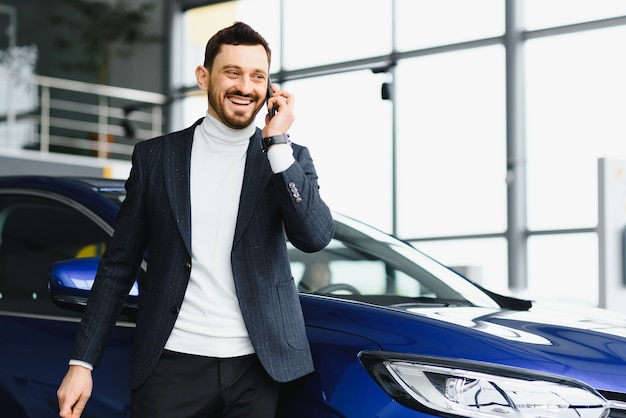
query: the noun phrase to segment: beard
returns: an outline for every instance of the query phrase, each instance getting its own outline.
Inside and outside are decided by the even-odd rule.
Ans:
[[[262,103],[255,108],[253,112],[234,112],[231,114],[227,114],[224,110],[223,102],[220,102],[220,97],[216,96],[218,95],[211,90],[208,95],[208,101],[210,106],[216,113],[220,121],[230,128],[235,129],[242,129],[247,127],[253,123],[256,116],[264,104]],[[258,100],[257,97],[246,96],[254,100],[255,104]],[[244,97],[241,93],[232,92]],[[227,100],[225,97],[223,100]]]

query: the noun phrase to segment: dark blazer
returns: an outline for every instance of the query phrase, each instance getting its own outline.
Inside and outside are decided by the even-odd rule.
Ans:
[[[131,173],[126,183],[127,196],[120,209],[115,232],[101,261],[91,295],[76,338],[72,358],[98,365],[108,337],[128,293],[137,276],[143,256],[147,254],[147,273],[139,276],[140,295],[136,326],[130,387],[135,389],[146,380],[159,358],[180,310],[191,271],[190,157],[194,130],[201,120],[189,128],[137,144],[133,153]],[[334,228],[330,211],[319,195],[316,172],[308,151],[304,146],[293,145],[296,162],[283,173],[273,174],[266,156],[260,149],[261,132],[258,128],[249,144],[231,258],[236,291],[251,340],[258,357],[270,376],[280,382],[293,380],[314,371],[297,291],[292,277],[284,238],[285,234],[294,246],[306,252],[318,251],[327,245],[333,236]]]

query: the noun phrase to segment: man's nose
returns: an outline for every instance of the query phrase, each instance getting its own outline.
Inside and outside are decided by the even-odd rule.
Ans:
[[[253,91],[253,86],[252,82],[250,78],[245,76],[240,78],[237,86],[241,93],[244,94],[251,94]]]

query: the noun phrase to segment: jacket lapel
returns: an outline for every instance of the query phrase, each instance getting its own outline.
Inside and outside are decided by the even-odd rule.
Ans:
[[[247,153],[244,175],[234,238],[234,244],[240,239],[269,181],[272,174],[266,155],[260,150],[261,132],[258,128],[254,136],[250,138],[250,142]]]
[[[202,118],[192,126],[182,131],[173,134],[165,140],[163,161],[165,186],[171,209],[176,221],[178,228],[188,252],[191,254],[191,218],[190,195],[190,171],[191,151],[194,133],[196,126],[204,119]]]

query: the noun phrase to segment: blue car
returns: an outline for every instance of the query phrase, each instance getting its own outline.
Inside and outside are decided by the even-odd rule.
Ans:
[[[626,418],[626,317],[597,309],[578,309],[574,312],[541,308],[526,301],[496,294],[477,285],[393,237],[337,213],[335,238],[324,251],[308,255],[290,247],[293,277],[298,285],[317,372],[284,387],[277,417],[353,418],[474,417],[547,417]],[[56,390],[67,369],[67,360],[100,256],[112,233],[118,208],[124,197],[123,181],[22,176],[0,178],[0,417],[58,417]],[[132,289],[99,368],[94,373],[94,391],[83,417],[129,417],[128,377],[138,288]]]

